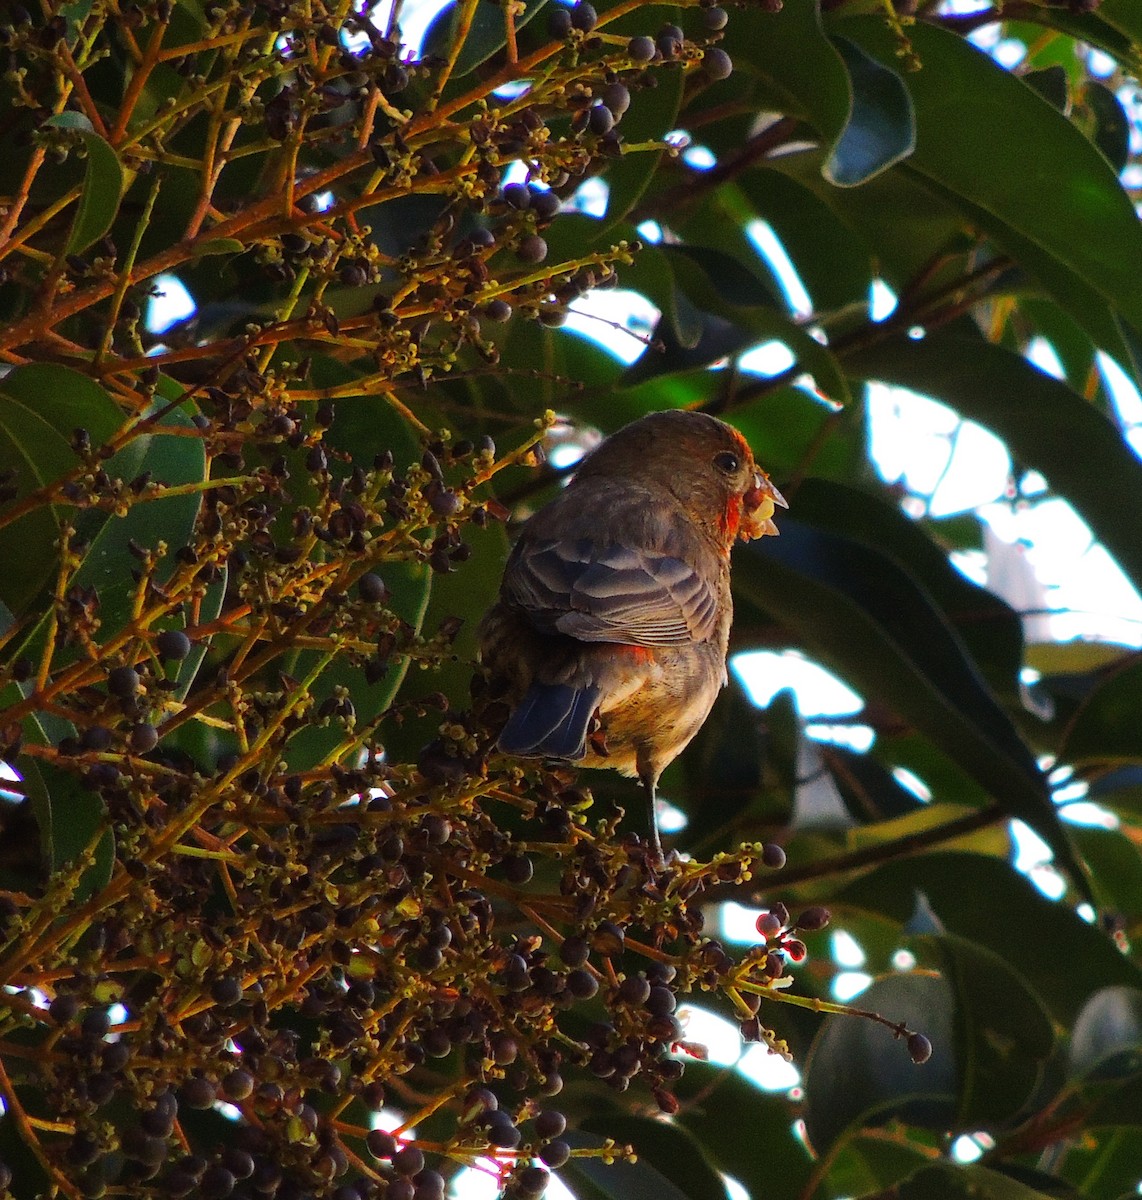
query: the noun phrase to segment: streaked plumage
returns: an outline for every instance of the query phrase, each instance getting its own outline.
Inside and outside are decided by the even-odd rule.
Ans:
[[[705,414],[673,411],[643,417],[607,439],[577,469],[571,483],[526,523],[506,566],[499,599],[484,619],[481,635],[483,661],[506,682],[513,707],[498,743],[504,753],[565,759],[593,767],[610,767],[642,780],[650,803],[652,843],[661,862],[653,816],[654,789],[661,773],[698,732],[726,679],[726,658],[732,613],[729,557],[733,541],[777,532],[770,517],[783,500],[756,465],[747,444],[735,429]]]

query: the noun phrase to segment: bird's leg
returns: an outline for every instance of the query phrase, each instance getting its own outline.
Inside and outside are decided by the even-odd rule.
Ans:
[[[646,797],[648,825],[648,836],[651,852],[651,864],[654,870],[659,871],[665,868],[665,860],[657,827],[656,812],[656,794],[657,774],[649,771],[640,773],[640,778]]]

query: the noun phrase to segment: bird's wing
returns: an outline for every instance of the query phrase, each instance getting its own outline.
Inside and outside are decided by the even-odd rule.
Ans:
[[[718,600],[714,589],[692,566],[680,558],[619,544],[599,545],[588,539],[523,540],[517,545],[506,570],[502,593],[505,601],[522,612],[542,631],[562,633],[580,640],[650,646],[676,645],[706,640],[715,632]]]

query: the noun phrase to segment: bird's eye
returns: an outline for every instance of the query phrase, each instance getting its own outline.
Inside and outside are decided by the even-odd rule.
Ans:
[[[715,465],[722,471],[728,474],[736,473],[739,469],[741,464],[738,456],[731,452],[726,452],[718,453],[713,460]]]

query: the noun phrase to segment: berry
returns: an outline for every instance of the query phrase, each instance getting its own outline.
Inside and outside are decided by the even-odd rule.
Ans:
[[[566,1164],[570,1157],[570,1146],[566,1141],[557,1138],[549,1141],[539,1149],[538,1156],[548,1167],[556,1169]]]
[[[566,1118],[562,1113],[556,1110],[543,1110],[537,1114],[534,1120],[535,1133],[546,1141],[558,1137],[565,1131],[567,1123]]]
[[[367,1148],[372,1156],[378,1159],[391,1159],[396,1152],[397,1144],[395,1138],[389,1132],[379,1129],[372,1129],[365,1138]]]
[[[561,40],[567,37],[573,27],[571,14],[569,10],[563,7],[556,7],[550,11],[547,20],[548,33],[552,38]]]
[[[933,1052],[931,1041],[924,1035],[919,1033],[913,1033],[908,1036],[906,1045],[910,1056],[914,1064],[921,1065],[929,1060]]]
[[[591,108],[588,123],[591,132],[600,135],[608,133],[614,126],[614,116],[610,109],[604,104],[598,104]]]
[[[729,55],[719,47],[710,47],[705,50],[702,62],[706,74],[713,80],[722,80],[729,77],[733,70],[733,64]]]
[[[357,587],[360,598],[368,604],[382,603],[387,595],[387,588],[383,580],[377,574],[370,572],[362,576],[358,581]]]
[[[831,917],[830,911],[822,906],[812,906],[800,914],[795,923],[795,928],[802,931],[811,932],[822,930],[829,924]]]
[[[509,183],[504,186],[501,193],[503,201],[511,207],[521,211],[530,207],[531,197],[530,191],[523,183]]]
[[[628,44],[627,51],[630,58],[637,62],[649,62],[654,58],[656,50],[654,41],[649,36],[642,35],[632,38]]]
[[[128,744],[132,753],[139,754],[144,754],[154,749],[159,739],[157,730],[153,725],[143,722],[133,726],[128,737]]]
[[[392,1156],[392,1164],[394,1169],[399,1175],[412,1176],[417,1174],[424,1169],[424,1154],[417,1146],[405,1145]]]
[[[161,631],[156,640],[156,649],[161,659],[175,661],[183,661],[189,654],[193,645],[184,630],[172,630]]]
[[[125,699],[133,698],[140,690],[141,682],[138,672],[128,665],[115,668],[109,672],[107,680],[108,691],[113,695]]]
[[[521,261],[531,264],[537,264],[544,261],[547,256],[548,250],[547,242],[537,234],[531,234],[524,237],[520,242],[516,251],[517,256]]]
[[[620,119],[629,107],[631,100],[629,89],[623,84],[616,81],[606,86],[603,91],[601,97],[603,103],[612,113],[616,120]]]
[[[573,27],[583,32],[590,32],[596,25],[598,21],[598,16],[594,6],[585,0],[581,0],[571,11],[571,18]]]
[[[703,10],[703,23],[708,31],[719,31],[725,28],[728,22],[728,14],[725,9],[718,6],[712,6]]]
[[[762,862],[768,868],[777,870],[783,868],[787,861],[785,852],[780,846],[774,843],[766,843],[762,849]]]

